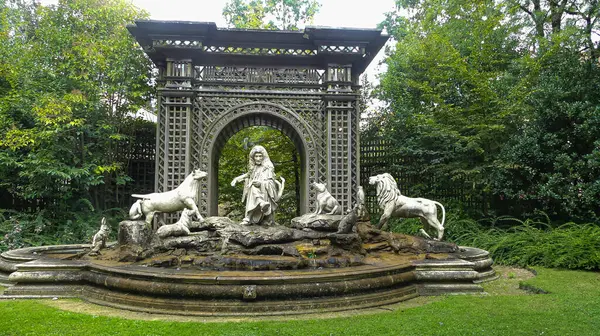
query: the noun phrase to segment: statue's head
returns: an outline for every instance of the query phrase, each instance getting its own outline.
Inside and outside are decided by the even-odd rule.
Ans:
[[[395,183],[395,179],[388,173],[382,173],[384,174],[379,174],[374,176],[370,176],[369,179],[369,183],[370,185],[374,185],[380,182],[393,182],[393,184],[397,184]]]
[[[273,168],[273,165],[266,150],[263,146],[257,145],[252,148],[249,155],[249,170],[256,166],[260,166],[262,165],[268,168]]]
[[[312,182],[310,185],[314,187],[317,193],[321,193],[327,190],[326,188],[326,184],[322,183]]]
[[[256,152],[253,157],[254,161],[255,164],[258,165],[262,165],[262,164],[264,157],[263,153],[261,152]]]
[[[110,230],[110,227],[108,225],[105,217],[104,216],[101,220],[101,230],[106,231]]]
[[[193,173],[191,173],[194,179],[197,180],[207,176],[208,174],[205,172],[200,170],[200,169],[196,169],[191,172]]]

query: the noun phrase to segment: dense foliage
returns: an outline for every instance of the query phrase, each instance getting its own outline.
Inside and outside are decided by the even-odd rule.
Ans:
[[[59,1],[56,5],[43,6],[33,1],[15,1],[0,2],[0,187],[3,197],[30,214],[2,213],[0,233],[9,235],[18,229],[18,222],[32,220],[37,234],[52,236],[57,240],[69,240],[70,232],[80,231],[79,237],[88,235],[75,227],[87,222],[74,219],[85,217],[85,213],[90,213],[94,227],[98,226],[96,210],[106,204],[106,194],[94,192],[95,187],[106,183],[123,184],[129,181],[121,155],[123,149],[132,144],[129,140],[138,125],[130,116],[148,103],[152,88],[149,84],[151,64],[126,29],[127,24],[147,16],[124,0],[99,1],[93,0]]]
[[[237,28],[254,29],[293,30],[297,30],[301,27],[311,23],[320,6],[319,2],[315,0],[230,0],[223,9],[223,15],[229,26]]]
[[[511,214],[522,218],[533,214],[534,209],[545,211],[553,221],[566,222],[573,220],[579,222],[600,221],[600,93],[599,42],[593,37],[598,35],[600,22],[600,4],[596,1],[563,0],[559,1],[542,0],[501,2],[486,0],[467,1],[413,0],[396,0],[396,12],[388,13],[383,25],[396,41],[395,47],[388,52],[387,71],[382,75],[377,97],[387,103],[387,107],[368,126],[363,138],[381,137],[393,142],[394,155],[409,159],[400,169],[416,178],[430,177],[431,189],[442,189],[449,184],[460,182],[471,199],[486,194],[490,205],[488,215]]]
[[[507,265],[525,266],[537,266],[572,269],[600,270],[600,226],[593,223],[581,224],[570,222],[557,226],[553,224],[547,216],[540,214],[534,219],[529,219],[522,221],[516,218],[504,216],[480,221],[476,221],[455,213],[448,217],[446,225],[445,239],[462,246],[475,246],[489,251],[495,263]],[[391,226],[394,231],[418,235],[418,231],[422,226],[419,220],[413,219],[392,221]]]

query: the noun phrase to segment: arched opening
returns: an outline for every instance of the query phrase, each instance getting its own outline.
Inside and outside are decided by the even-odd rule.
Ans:
[[[285,180],[285,190],[278,204],[279,206],[276,215],[277,222],[285,223],[300,215],[300,176],[301,172],[300,165],[300,154],[292,140],[280,131],[268,126],[250,126],[239,131],[230,137],[221,150],[218,160],[218,215],[228,217],[239,222],[243,217],[244,204],[241,198],[243,185],[230,186],[232,179],[247,171],[248,155],[252,147],[259,144],[267,149],[270,159],[274,165],[277,180],[281,175]]]
[[[228,185],[232,178],[240,175],[248,170],[248,155],[252,145],[263,145],[274,163],[276,176],[283,176],[286,180],[285,192],[276,216],[278,222],[307,212],[308,206],[308,194],[306,149],[303,140],[294,127],[281,117],[268,113],[254,112],[239,116],[228,123],[217,135],[213,146],[209,176],[215,177],[210,179],[209,194],[209,214],[216,217],[219,213],[219,201],[232,201],[231,197],[236,197],[241,205],[242,186],[238,185],[232,189],[222,190],[228,193],[229,199],[224,199],[220,195],[220,186]],[[230,150],[242,156],[241,161],[239,158],[233,159],[229,156]],[[283,138],[277,134],[285,135],[283,143],[276,144],[272,142]],[[221,163],[223,154],[227,155],[226,160]],[[222,168],[226,164],[238,166]],[[220,174],[223,169],[228,171],[224,174]],[[293,202],[294,206],[288,209]],[[240,210],[243,213],[243,206]],[[281,211],[286,207],[286,211]]]

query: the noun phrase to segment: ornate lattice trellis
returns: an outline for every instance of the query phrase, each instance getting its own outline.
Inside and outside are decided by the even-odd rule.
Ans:
[[[203,215],[216,215],[218,194],[216,173],[221,149],[231,135],[242,128],[257,125],[271,126],[283,132],[293,141],[301,157],[301,194],[299,206],[303,213],[315,208],[315,196],[308,183],[313,181],[326,182],[332,195],[346,208],[352,207],[360,176],[358,138],[358,78],[388,38],[380,30],[319,28],[309,27],[300,32],[251,31],[218,29],[213,23],[190,23],[155,21],[138,21],[130,30],[159,69],[156,180],[156,191],[164,191],[176,187],[192,169],[199,168],[210,173],[208,178],[202,182],[197,201]]]

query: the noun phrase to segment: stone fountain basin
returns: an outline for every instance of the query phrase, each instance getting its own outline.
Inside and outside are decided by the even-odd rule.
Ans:
[[[260,271],[219,271],[190,268],[159,268],[102,260],[76,260],[89,249],[89,244],[23,248],[3,253],[0,258],[0,281],[8,286],[2,298],[25,298],[74,297],[98,304],[142,312],[207,316],[244,316],[300,314],[358,309],[389,305],[421,295],[458,294],[479,293],[483,291],[480,282],[496,278],[488,251],[470,247],[461,247],[459,252],[446,254],[399,254],[388,252],[370,254],[364,261],[364,265],[338,268]]]

